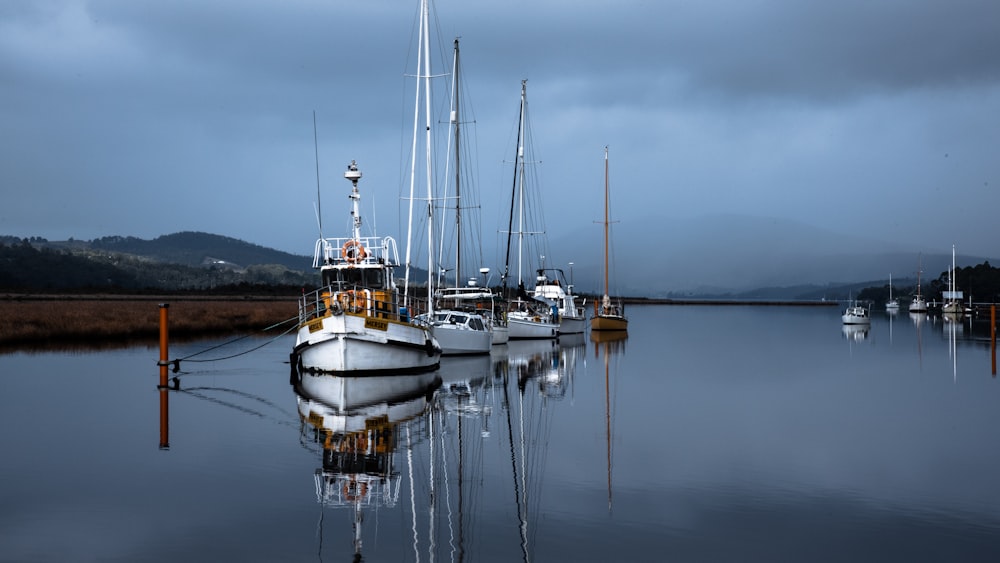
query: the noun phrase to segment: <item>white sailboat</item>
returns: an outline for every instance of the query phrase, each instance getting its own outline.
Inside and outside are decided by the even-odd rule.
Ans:
[[[300,366],[305,370],[353,375],[391,374],[411,373],[434,370],[438,367],[441,351],[428,326],[411,321],[406,307],[402,305],[393,276],[393,268],[399,265],[396,243],[391,237],[361,236],[360,194],[357,184],[363,175],[353,160],[344,175],[352,184],[351,200],[352,234],[344,238],[319,238],[315,245],[313,267],[320,270],[322,282],[319,289],[303,295],[299,302],[299,324],[293,351]]]
[[[455,252],[455,285],[434,292],[436,309],[427,313],[427,319],[444,355],[488,354],[493,344],[493,316],[482,314],[485,310],[493,311],[493,297],[488,288],[477,287],[474,277],[468,286],[459,285],[465,278],[462,268],[462,250],[463,234],[468,234],[468,229],[464,229],[462,209],[468,186],[462,171],[462,152],[461,85],[458,39],[455,39],[452,75],[450,123],[451,142],[454,148],[451,167],[454,172]],[[430,81],[425,79],[426,88],[424,92],[426,99],[431,100]],[[428,107],[426,131],[430,134],[431,120]],[[426,63],[427,78],[430,76],[430,65]],[[426,16],[426,0],[422,0],[422,5]],[[442,228],[441,242],[443,246],[445,236]],[[420,27],[426,35],[427,29],[425,24]],[[428,157],[428,171],[430,168],[430,156]],[[431,175],[427,174],[429,187]],[[425,61],[429,54],[425,51]],[[430,271],[440,271],[439,267]],[[429,147],[426,154],[430,155]]]
[[[889,298],[885,306],[887,311],[893,312],[898,310],[900,306],[898,299],[893,297],[892,292],[892,283],[891,272],[889,278]]]
[[[429,324],[445,355],[488,354],[493,344],[493,318],[485,316],[475,307],[475,303],[489,303],[492,311],[492,297],[488,289],[475,287],[470,291],[459,284],[464,278],[462,267],[462,190],[464,183],[461,168],[462,139],[460,133],[461,121],[459,117],[460,87],[459,66],[459,46],[456,38],[454,45],[452,100],[450,115],[454,148],[454,206],[456,222],[455,285],[432,293],[433,280],[429,280],[428,290],[434,296],[432,309],[418,317]],[[427,136],[426,142],[429,221],[428,229],[429,251],[433,257],[433,231],[430,222],[433,215],[433,195],[431,165],[431,146],[430,135],[432,123],[430,112],[431,91],[429,82],[430,76],[429,54],[424,51],[428,33],[427,0],[421,0],[422,11],[418,59],[424,63],[424,79],[418,82],[416,108],[420,103],[422,96],[425,102],[424,126]],[[438,270],[432,258],[429,269],[431,279]],[[418,124],[415,119],[414,142],[413,149],[415,155]]]
[[[914,313],[926,313],[928,309],[928,306],[921,293],[921,286],[920,282],[921,278],[921,264],[918,259],[917,284],[916,293],[911,301],[909,305],[909,312]]]
[[[948,289],[943,292],[943,298],[942,313],[955,315],[956,314],[964,314],[965,310],[965,306],[962,302],[963,298],[963,292],[956,290],[956,286],[955,271],[956,267],[955,262],[955,247],[953,244],[952,249],[952,263],[948,273]]]
[[[871,321],[869,308],[855,301],[848,306],[842,316],[842,322],[846,325],[868,325]]]
[[[516,154],[514,182],[509,220],[505,268],[503,279],[503,285],[506,290],[511,257],[513,234],[517,235],[516,243],[518,288],[515,296],[508,300],[507,319],[510,339],[552,339],[557,337],[559,328],[559,316],[558,305],[550,300],[527,292],[524,285],[523,270],[525,236],[539,235],[543,233],[526,231],[526,199],[530,196],[526,192],[525,174],[526,170],[525,151],[525,143],[528,136],[527,127],[527,113],[526,80],[522,80]],[[517,231],[513,231],[515,216],[517,220]]]
[[[609,189],[608,150],[605,146],[605,165],[604,232],[604,293],[600,303],[595,302],[595,312],[591,322],[591,329],[597,331],[627,331],[628,321],[624,313],[624,308],[620,301],[612,301],[609,292]]]

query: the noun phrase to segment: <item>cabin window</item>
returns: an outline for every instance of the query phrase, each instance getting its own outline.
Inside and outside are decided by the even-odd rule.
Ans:
[[[323,271],[323,279],[324,285],[334,285],[338,290],[357,286],[361,286],[373,289],[385,289],[386,287],[384,272],[381,268],[344,268],[340,269],[331,269]]]

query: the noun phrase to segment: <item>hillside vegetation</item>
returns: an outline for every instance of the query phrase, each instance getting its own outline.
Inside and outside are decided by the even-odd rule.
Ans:
[[[129,237],[107,237],[91,241],[75,241],[51,242],[41,238],[21,239],[13,237],[0,237],[0,291],[21,292],[97,291],[102,292],[197,291],[255,293],[288,290],[314,286],[319,280],[312,270],[310,257],[297,256],[222,236],[187,232],[146,240]]]

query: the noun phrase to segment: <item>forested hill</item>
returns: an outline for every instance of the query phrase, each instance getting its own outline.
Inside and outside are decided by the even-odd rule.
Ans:
[[[262,286],[297,287],[313,285],[318,280],[311,266],[311,257],[294,255],[222,236],[203,233],[183,232],[147,240],[131,237],[106,237],[92,241],[71,240],[55,242],[36,237],[27,239],[0,235],[0,290],[18,292],[72,290],[200,290],[226,287],[249,288]]]
[[[134,237],[105,237],[91,241],[90,248],[142,256],[159,261],[194,266],[200,266],[213,261],[222,261],[241,266],[261,264],[275,264],[282,265],[290,269],[306,271],[311,268],[312,257],[291,254],[228,237],[200,232],[180,232],[147,240]]]

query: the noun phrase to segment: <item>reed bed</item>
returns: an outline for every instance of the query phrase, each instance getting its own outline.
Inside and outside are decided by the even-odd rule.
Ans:
[[[262,300],[258,299],[211,300],[201,299],[99,299],[66,297],[57,299],[22,299],[0,300],[0,347],[8,349],[24,346],[51,345],[69,347],[158,340],[159,334],[159,303],[168,303],[170,339],[225,334],[242,334],[260,331],[286,321],[290,321],[270,331],[284,331],[293,326],[297,315],[297,303],[295,299]]]

